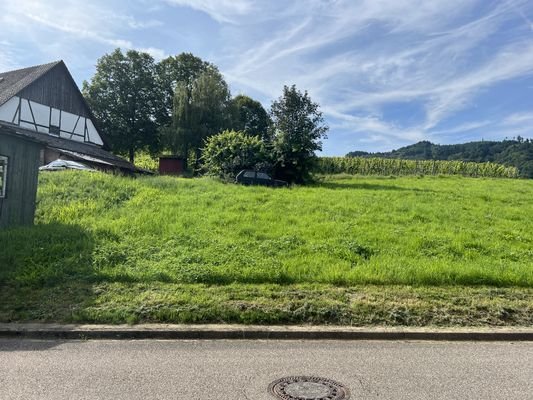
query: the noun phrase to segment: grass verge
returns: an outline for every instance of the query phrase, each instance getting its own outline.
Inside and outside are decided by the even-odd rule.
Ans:
[[[248,285],[236,284],[220,286],[162,283],[142,284],[106,283],[91,285],[78,283],[37,289],[23,288],[3,288],[3,300],[0,310],[0,322],[30,321],[80,323],[207,323],[280,324],[334,324],[359,326],[363,325],[450,326],[529,326],[533,324],[532,289],[494,288],[379,286],[367,286],[339,287],[328,285]]]
[[[112,322],[166,322],[303,323],[417,325],[531,325],[533,310],[533,181],[502,179],[479,179],[455,177],[397,178],[328,177],[315,186],[280,189],[235,186],[206,179],[179,179],[164,177],[130,179],[95,173],[64,172],[40,175],[36,226],[0,231],[0,321]]]

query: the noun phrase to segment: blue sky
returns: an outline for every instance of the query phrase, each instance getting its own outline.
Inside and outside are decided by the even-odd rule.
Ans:
[[[93,75],[97,58],[117,47],[147,51],[157,59],[183,52],[191,52],[219,66],[235,95],[243,93],[260,100],[267,109],[285,84],[308,90],[312,99],[319,103],[330,128],[329,137],[324,143],[324,155],[343,155],[351,150],[385,151],[423,140],[442,144],[520,136],[533,138],[533,1],[527,0],[297,0],[130,0],[1,0],[0,5],[0,71],[63,59],[79,84]]]

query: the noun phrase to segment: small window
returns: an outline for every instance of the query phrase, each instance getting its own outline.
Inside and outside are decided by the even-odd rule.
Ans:
[[[257,174],[257,178],[262,179],[269,180],[271,179],[269,175],[265,173],[258,172]]]
[[[59,126],[50,125],[49,129],[49,133],[52,134],[60,136],[60,130]]]
[[[7,172],[8,158],[4,156],[0,156],[0,198],[2,198],[6,197]]]
[[[244,177],[247,178],[254,178],[255,176],[255,172],[253,171],[248,171],[244,173]]]

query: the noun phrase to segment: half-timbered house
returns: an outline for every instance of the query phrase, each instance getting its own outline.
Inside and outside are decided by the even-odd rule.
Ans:
[[[79,161],[101,170],[131,173],[138,171],[131,163],[107,151],[105,138],[99,130],[95,118],[63,61],[0,73],[0,227],[11,225],[32,223],[34,217],[38,167],[59,158]]]

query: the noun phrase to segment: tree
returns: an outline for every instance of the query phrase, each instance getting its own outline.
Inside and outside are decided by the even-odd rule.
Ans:
[[[193,83],[201,73],[208,71],[219,72],[216,66],[197,57],[190,53],[182,53],[178,55],[165,58],[158,63],[156,68],[158,84],[162,89],[162,99],[164,106],[161,110],[161,114],[158,117],[161,125],[166,126],[170,125],[172,121],[172,116],[174,104],[174,95],[176,90],[179,85],[184,85],[191,90]]]
[[[190,146],[193,139],[193,129],[195,128],[191,118],[192,108],[191,88],[184,82],[178,82],[175,88],[173,103],[172,118],[172,124],[162,128],[162,137],[166,148],[170,150],[174,154],[182,157],[187,161]],[[188,167],[185,164],[185,169]]]
[[[227,131],[212,136],[207,139],[202,157],[204,162],[204,167],[209,174],[221,177],[229,180],[234,179],[238,172],[244,169],[266,169],[269,165],[267,154],[265,150],[265,146],[261,139],[255,136],[250,136],[243,132]]]
[[[313,102],[306,91],[302,94],[294,85],[290,87],[285,86],[281,97],[272,104],[270,113],[273,122],[274,132],[273,146],[276,175],[290,182],[303,183],[311,178],[311,171],[317,157],[315,152],[322,150],[321,138],[327,138],[326,134],[329,128],[324,124],[324,120],[318,104]]]
[[[230,98],[230,93],[228,87],[221,74],[216,70],[209,70],[202,72],[190,85],[180,82],[176,87],[174,96],[172,129],[166,130],[165,141],[172,149],[187,159],[190,151],[194,152],[196,168],[199,167],[204,140],[228,127],[230,123],[228,110]]]
[[[269,134],[269,130],[271,122],[269,115],[260,103],[245,95],[237,95],[232,101],[232,106],[234,114],[233,119],[232,128],[237,131],[241,131],[247,134],[247,135],[256,136],[267,142],[270,140]]]
[[[110,54],[106,54],[97,61],[96,72],[89,82],[83,81],[83,93],[100,123],[108,139],[112,150],[121,153],[128,153],[130,162],[134,162],[135,152],[140,149],[149,149],[156,151],[158,144],[157,125],[155,119],[157,110],[161,108],[161,98],[160,91],[156,83],[154,59],[148,54],[129,49],[124,55],[119,48]]]

